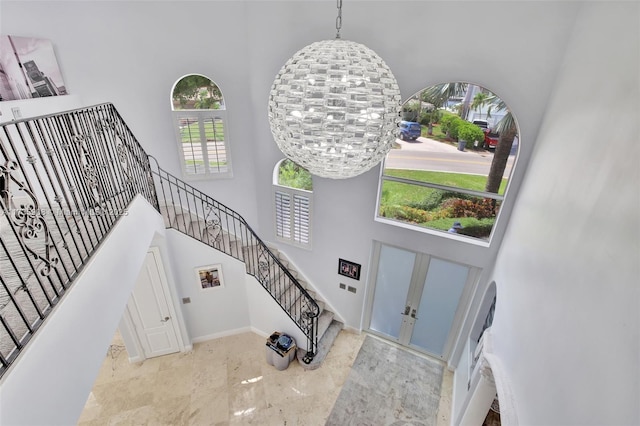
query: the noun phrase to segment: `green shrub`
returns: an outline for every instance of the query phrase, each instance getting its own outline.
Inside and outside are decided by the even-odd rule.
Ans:
[[[422,201],[418,203],[409,203],[408,205],[411,207],[420,209],[428,211],[432,211],[441,207],[444,201],[453,198],[472,199],[472,196],[468,196],[464,194],[456,192],[438,190],[434,190]]]
[[[286,158],[281,164],[278,171],[279,172],[278,179],[278,184],[284,186],[300,189],[311,191],[312,189],[312,176],[307,170],[290,160]]]
[[[432,111],[423,113],[420,116],[419,123],[424,126],[428,126],[431,122],[431,124],[439,123],[442,117],[442,111],[437,109]]]
[[[445,114],[440,120],[439,122],[442,133],[447,134],[448,134],[450,128],[451,122],[457,117],[451,114]]]
[[[463,121],[458,128],[458,138],[467,142],[466,148],[472,148],[474,145],[474,141],[478,141],[479,145],[484,139],[484,133],[481,128],[467,121]]]
[[[399,205],[388,205],[386,206],[381,206],[379,213],[380,216],[418,224],[428,222],[433,218],[431,214],[423,210],[407,206]]]
[[[449,130],[448,135],[452,138],[456,140],[459,138],[459,133],[460,127],[466,122],[457,116],[454,116],[454,117],[449,126]]]
[[[456,218],[465,217],[471,217],[479,219],[492,218],[496,217],[496,204],[493,200],[488,198],[482,199],[463,199],[459,198],[453,199],[453,198],[443,203],[443,206],[450,209],[451,216]]]

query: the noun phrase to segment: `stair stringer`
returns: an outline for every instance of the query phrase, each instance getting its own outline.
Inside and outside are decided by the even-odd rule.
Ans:
[[[270,250],[276,254],[286,267],[299,278],[299,282],[303,282],[304,287],[308,290],[312,291],[316,296],[317,300],[323,303],[325,307],[324,309],[328,310],[334,313],[335,317],[334,318],[344,324],[345,323],[344,319],[336,309],[331,304],[328,300],[304,274],[297,266],[294,262],[290,260],[286,253],[272,243],[265,243]]]
[[[318,328],[317,333],[318,339],[318,343],[315,356],[309,364],[305,362],[306,351],[300,347],[297,352],[297,357],[301,365],[304,369],[311,370],[319,368],[330,350],[339,333],[344,327],[344,321],[339,315],[336,319],[336,311],[316,289],[313,285],[293,262],[289,258],[283,251],[271,244],[267,243],[268,248],[273,252],[304,287],[309,291],[322,307],[318,319]]]
[[[206,219],[198,212],[194,212],[188,207],[168,203],[159,201],[160,211],[164,221],[165,227],[174,229],[222,252],[226,252],[223,248],[227,248],[231,253],[235,252],[238,258],[243,257],[241,241],[237,236],[228,230],[220,228],[215,241],[204,241],[207,230]]]

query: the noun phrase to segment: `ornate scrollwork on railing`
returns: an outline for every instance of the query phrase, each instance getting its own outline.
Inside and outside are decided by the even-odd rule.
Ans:
[[[0,178],[2,182],[2,188],[0,188],[0,197],[4,202],[7,209],[9,209],[9,202],[10,194],[9,190],[11,177],[10,174],[14,171],[18,169],[18,165],[15,161],[7,160],[4,165],[0,164]]]
[[[257,249],[259,250],[257,263],[258,267],[258,272],[263,279],[268,279],[270,269],[269,264],[269,257],[266,251],[261,246]]]
[[[18,172],[18,164],[12,160],[7,160],[4,165],[0,165],[0,172],[6,185],[2,192],[2,197],[5,202],[5,208],[9,210],[10,222],[20,242],[29,253],[42,262],[36,266],[39,273],[44,276],[49,275],[59,262],[58,256],[54,253],[51,233],[37,199],[24,181],[16,176]],[[11,189],[11,181],[18,189],[29,197],[16,206],[14,200],[14,195]]]
[[[124,138],[118,128],[114,119],[112,118],[101,118],[95,120],[95,125],[99,135],[108,132],[114,137],[115,143],[116,155],[119,162],[127,185],[131,186],[133,183],[132,168],[128,154],[128,151],[124,142]]]
[[[72,143],[63,145],[64,148],[72,150],[73,153],[76,157],[79,165],[82,178],[85,183],[89,193],[93,199],[88,203],[91,205],[101,205],[103,202],[102,192],[99,183],[97,168],[90,159],[91,158],[87,148],[87,142],[92,143],[91,135],[77,134],[71,137]]]
[[[122,142],[118,134],[116,132],[116,136],[119,141],[116,145],[116,151],[118,159],[122,168],[122,171],[125,177],[126,182],[128,185],[132,185],[131,166],[129,163],[129,159],[126,148]]]
[[[213,206],[209,205],[205,209],[205,216],[204,220],[205,224],[205,228],[203,232],[203,236],[205,240],[212,244],[221,242],[223,232],[219,215],[216,213],[216,209]]]

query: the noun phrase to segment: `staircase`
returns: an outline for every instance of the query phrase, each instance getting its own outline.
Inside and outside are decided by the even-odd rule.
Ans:
[[[325,302],[321,299],[285,254],[272,244],[265,244],[258,240],[243,241],[242,222],[230,226],[237,217],[225,219],[227,213],[226,208],[187,184],[158,167],[156,172],[154,168],[158,188],[162,188],[158,195],[160,202],[160,210],[167,228],[175,229],[201,242],[244,262],[248,274],[255,276],[270,293],[275,301],[284,309],[297,324],[305,316],[304,311],[309,301],[314,301],[317,308],[316,342],[313,351],[298,349],[297,356],[304,369],[315,369],[320,366],[344,324],[335,318],[335,314],[325,306]]]
[[[298,349],[297,358],[304,369],[310,370],[317,369],[321,365],[333,344],[340,331],[344,327],[344,323],[335,318],[335,313],[328,309],[325,302],[320,298],[307,281],[298,271],[296,267],[292,264],[287,256],[273,245],[269,245],[270,250],[277,256],[280,261],[316,301],[320,309],[320,314],[318,318],[318,330],[317,334],[319,337],[318,344],[315,356],[312,361],[308,363],[304,362],[305,352],[303,349]]]
[[[0,377],[7,371],[107,235],[134,197],[142,194],[162,215],[166,225],[245,263],[247,274],[252,275],[280,306],[307,338],[307,350],[299,349],[297,355],[305,369],[318,368],[343,325],[317,296],[283,253],[265,244],[239,214],[160,168],[154,158],[147,155],[111,103],[2,124],[0,128],[0,322]],[[46,210],[67,213],[47,215]]]

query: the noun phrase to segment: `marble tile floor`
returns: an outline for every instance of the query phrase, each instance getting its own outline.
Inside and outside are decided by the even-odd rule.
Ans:
[[[341,390],[366,334],[357,334],[342,330],[322,366],[316,370],[304,370],[295,359],[286,370],[280,371],[266,362],[265,338],[253,333],[245,333],[195,344],[191,352],[174,354],[147,360],[142,363],[130,364],[119,335],[115,336],[78,423],[82,426],[97,425],[250,425],[309,426],[324,425]],[[452,388],[452,373],[445,370],[441,387],[442,391],[437,417],[437,426],[449,425]]]

